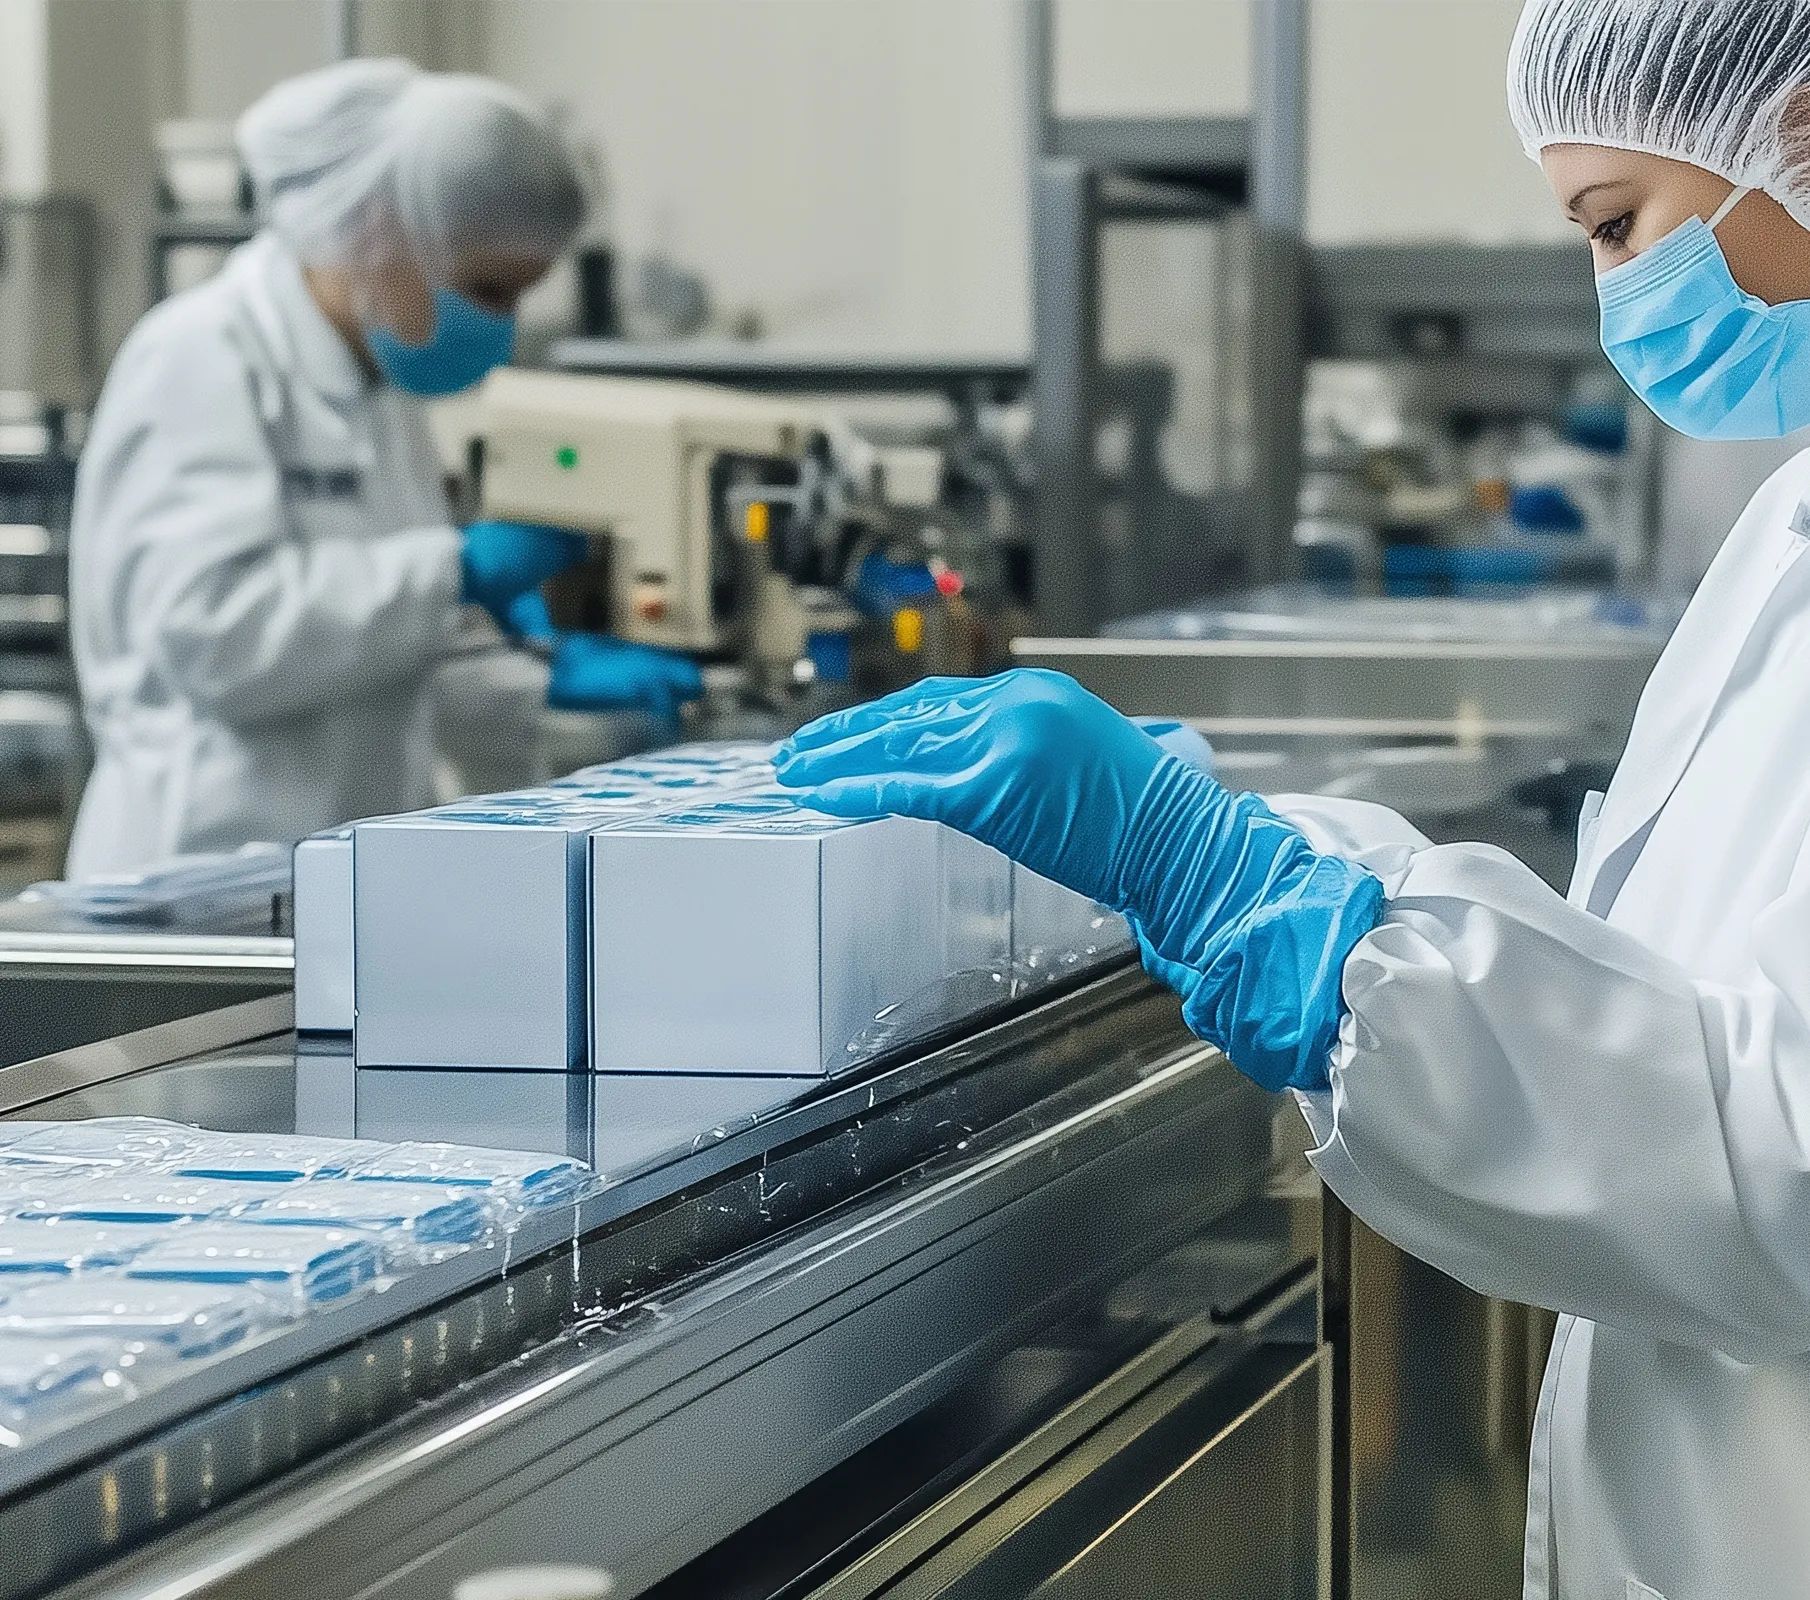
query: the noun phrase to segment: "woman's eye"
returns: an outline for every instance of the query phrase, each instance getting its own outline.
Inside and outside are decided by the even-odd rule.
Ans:
[[[1612,248],[1624,248],[1628,243],[1634,223],[1634,213],[1628,212],[1604,222],[1594,229],[1591,236],[1594,241]]]

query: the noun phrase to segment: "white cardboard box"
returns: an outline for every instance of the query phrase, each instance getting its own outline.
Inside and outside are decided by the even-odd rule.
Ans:
[[[1012,866],[1013,967],[1020,979],[1054,978],[1124,953],[1134,945],[1129,927],[1122,917],[1084,896],[1050,880],[1015,862]]]
[[[479,810],[430,812],[363,825],[355,831],[355,1057],[359,1066],[476,1067],[566,1069],[582,1064],[584,1048],[584,845],[590,829],[607,819],[583,807],[549,809],[535,820]]]
[[[587,1065],[587,836],[593,829],[689,805],[760,782],[771,774],[756,749],[723,754],[682,751],[613,764],[537,790],[480,798],[360,825],[353,830],[353,952],[356,1059],[359,1065],[569,1070]]]
[[[964,976],[1005,972],[1010,960],[1010,875],[1005,858],[932,824],[896,818],[850,823],[799,810],[783,796],[749,795],[726,803],[597,833],[591,836],[592,1064],[598,1071],[802,1075],[833,1073],[904,1038],[890,1020],[902,1016],[913,1030],[948,1019],[951,1006],[966,1007]]]
[[[296,1030],[306,1032],[351,1032],[354,1020],[353,924],[353,829],[349,826],[303,839],[295,848],[293,870],[294,989]]]

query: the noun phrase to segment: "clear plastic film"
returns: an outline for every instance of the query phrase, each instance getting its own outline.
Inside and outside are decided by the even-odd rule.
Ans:
[[[231,1222],[209,1222],[173,1230],[133,1259],[124,1270],[130,1279],[202,1285],[254,1286],[280,1303],[299,1308],[343,1299],[377,1280],[383,1257],[376,1240],[350,1229],[322,1225],[264,1226],[238,1219]]]
[[[387,1263],[434,1260],[482,1241],[494,1226],[492,1191],[430,1183],[337,1179],[282,1186],[242,1211],[238,1220],[251,1226],[328,1228],[372,1237]]]
[[[20,1448],[259,1340],[278,1337],[383,1285],[398,1283],[446,1258],[507,1241],[516,1228],[549,1205],[575,1203],[597,1184],[588,1166],[563,1156],[459,1146],[210,1131],[160,1119],[136,1117],[64,1122],[0,1122],[0,1450]]]

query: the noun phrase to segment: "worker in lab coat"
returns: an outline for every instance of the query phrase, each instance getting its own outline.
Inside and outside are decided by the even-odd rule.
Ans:
[[[1294,1089],[1317,1138],[1311,1158],[1328,1184],[1372,1227],[1482,1292],[1563,1312],[1537,1412],[1526,1541],[1525,1594],[1538,1600],[1800,1600],[1810,1596],[1810,533],[1810,454],[1777,471],[1738,520],[1650,681],[1614,784],[1585,811],[1575,884],[1567,900],[1500,849],[1433,845],[1394,814],[1357,803],[1301,799],[1266,806],[1188,770],[1067,679],[1040,672],[924,687],[807,728],[781,756],[780,775],[814,805],[843,814],[902,812],[946,820],[1131,916],[1151,970],[1178,988],[1186,1021],[1263,1084]],[[1782,437],[1810,422],[1810,0],[1529,0],[1510,60],[1513,119],[1597,256],[1605,349],[1634,389],[1671,425],[1698,438]]]
[[[280,84],[247,112],[236,133],[264,226],[213,279],[155,308],[129,336],[109,374],[80,463],[71,536],[73,650],[96,759],[75,826],[68,871],[72,878],[258,839],[291,840],[357,816],[418,807],[431,801],[434,740],[430,680],[450,648],[465,601],[485,607],[509,632],[536,634],[550,663],[539,679],[553,704],[587,709],[644,704],[667,714],[697,686],[692,663],[614,641],[556,635],[532,606],[538,585],[583,553],[577,535],[507,523],[452,527],[439,463],[423,423],[423,399],[468,388],[511,355],[516,304],[578,230],[585,201],[568,152],[543,116],[497,83],[377,60],[348,62]]]

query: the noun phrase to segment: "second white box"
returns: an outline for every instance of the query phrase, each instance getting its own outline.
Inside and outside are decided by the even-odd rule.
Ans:
[[[821,1075],[835,1072],[905,1038],[887,1019],[902,1016],[908,1031],[927,1031],[974,992],[975,974],[1007,973],[1010,962],[1010,868],[1004,857],[935,825],[897,818],[852,823],[801,811],[788,801],[755,796],[591,836],[591,1061],[597,1071]]]

